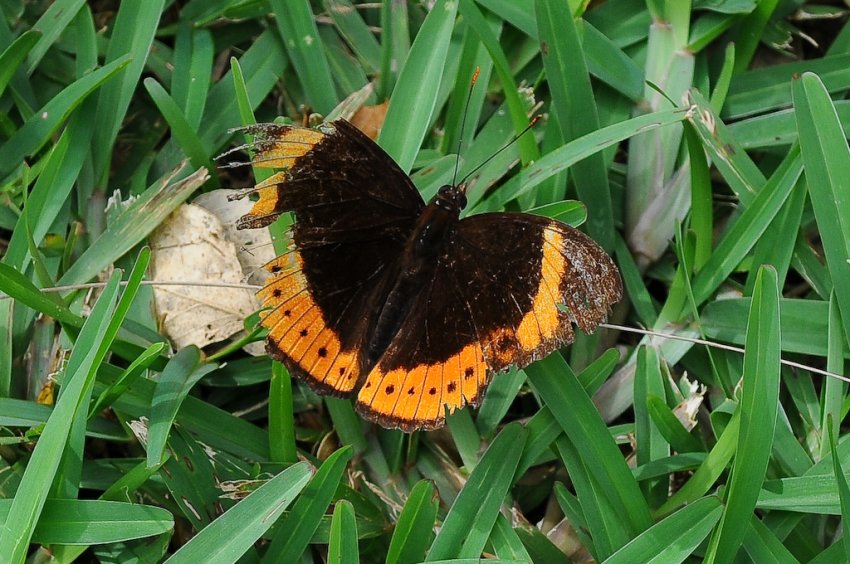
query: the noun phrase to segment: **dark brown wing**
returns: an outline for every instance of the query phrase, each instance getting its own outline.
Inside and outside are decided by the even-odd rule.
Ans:
[[[369,374],[358,395],[357,408],[365,416],[385,426],[408,430],[429,429],[442,425],[446,413],[468,404],[477,405],[492,373],[514,365],[522,367],[574,339],[573,324],[590,333],[605,319],[609,308],[621,298],[622,289],[616,266],[598,245],[582,233],[560,222],[527,214],[495,213],[470,217],[458,223],[433,278],[383,357]]]
[[[240,229],[266,226],[284,212],[293,211],[292,250],[266,266],[273,274],[259,294],[265,306],[270,308],[262,322],[270,331],[266,346],[271,356],[285,363],[291,372],[322,392],[345,396],[353,391],[361,374],[364,344],[374,325],[377,307],[388,290],[387,283],[424,203],[410,180],[383,150],[348,122],[339,119],[316,130],[289,126],[265,125],[250,127],[247,132],[255,135],[255,166],[283,169],[255,188],[260,197],[250,212],[237,223]]]

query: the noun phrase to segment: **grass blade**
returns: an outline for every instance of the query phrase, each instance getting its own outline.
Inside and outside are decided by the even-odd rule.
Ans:
[[[780,354],[779,297],[776,271],[769,267],[762,267],[754,289],[752,305],[748,321],[746,352],[744,359],[743,389],[740,407],[741,425],[735,459],[728,487],[727,501],[721,521],[710,542],[706,560],[726,562],[734,558],[749,526],[771,454],[779,398]]]
[[[512,485],[514,476],[527,434],[524,428],[516,424],[511,424],[503,429],[486,451],[453,504],[429,550],[426,561],[431,562],[449,558],[479,558],[487,541],[505,497]]]
[[[30,541],[61,460],[70,430],[69,423],[78,409],[86,409],[79,404],[94,377],[98,352],[106,336],[108,322],[113,312],[119,287],[120,273],[115,272],[82,329],[69,361],[78,368],[72,372],[66,372],[62,394],[45,426],[44,430],[26,467],[5,523],[0,533],[0,562],[23,562]]]
[[[387,553],[386,564],[411,564],[415,562],[420,562],[424,559],[426,551],[433,538],[433,528],[439,505],[439,498],[431,482],[421,480],[412,489],[398,519]]]
[[[324,462],[291,509],[276,526],[273,539],[263,560],[265,562],[295,562],[306,548],[318,527],[323,516],[334,496],[347,465],[352,458],[353,448],[345,447],[336,451]]]
[[[490,197],[475,207],[471,212],[476,213],[500,209],[509,202],[530,191],[549,178],[564,171],[577,162],[582,160],[595,153],[640,133],[677,123],[689,116],[689,108],[675,108],[641,116],[608,126],[583,136],[543,156],[504,184]]]
[[[83,283],[89,280],[137,245],[168,215],[193,192],[208,179],[206,169],[200,169],[187,177],[171,185],[173,175],[169,175],[152,186],[124,210],[74,263],[57,282],[63,285]],[[138,217],[145,217],[146,221],[142,222],[138,221]]]
[[[41,36],[41,32],[34,30],[30,30],[22,34],[0,54],[0,95],[2,95],[11,79],[23,61],[38,42]]]
[[[793,81],[792,88],[802,155],[809,192],[819,230],[827,265],[835,288],[835,293],[841,315],[845,338],[850,340],[850,176],[843,172],[850,170],[850,153],[837,114],[826,89],[817,75],[806,73],[799,79]]]
[[[341,500],[335,504],[331,526],[327,563],[332,564],[357,564],[359,560],[359,554],[357,530],[354,507],[348,500]]]
[[[157,81],[151,78],[146,78],[143,83],[146,89],[164,118],[170,126],[175,141],[187,156],[195,169],[203,167],[214,173],[216,169],[213,165],[208,153],[203,146],[194,129],[176,102]],[[218,187],[218,181],[216,177],[212,187]]]
[[[76,108],[93,92],[103,85],[108,84],[110,80],[130,63],[129,58],[124,57],[110,63],[78,80],[64,89],[61,94],[55,96],[7,140],[0,147],[0,178],[10,172],[29,156],[39,150],[62,125]]]
[[[298,77],[304,89],[307,99],[314,110],[322,114],[330,112],[339,102],[323,43],[319,35],[309,1],[305,0],[271,0],[270,4],[273,12],[277,14],[276,23]]]
[[[403,170],[409,171],[430,126],[436,108],[437,98],[444,73],[447,55],[457,9],[456,1],[438,0],[424,21],[401,70],[391,98],[384,125],[377,141],[393,158]]]
[[[162,534],[173,529],[174,522],[171,514],[168,510],[158,507],[133,503],[122,503],[113,501],[91,500],[66,500],[48,499],[45,503],[37,526],[33,533],[32,542],[43,544],[84,545],[118,542]],[[0,524],[6,521],[13,500],[0,500]]]
[[[651,525],[649,509],[634,478],[628,468],[597,410],[576,378],[572,370],[559,354],[554,354],[525,368],[530,381],[574,445],[587,467],[594,469],[594,476],[605,492],[623,525],[635,536]]]
[[[552,108],[556,111],[563,139],[570,141],[599,129],[599,118],[582,47],[576,27],[566,0],[536,0],[535,6],[541,49],[549,87],[552,92]],[[570,170],[579,197],[588,209],[587,229],[592,238],[610,253],[614,247],[614,229],[610,191],[608,187],[607,168],[602,153],[596,153],[586,159],[575,163]]]
[[[217,563],[225,564],[234,562],[242,556],[268,529],[305,487],[314,472],[307,462],[300,462],[285,470],[258,488],[212,523],[197,534],[166,561],[170,564],[191,564],[196,562]]]
[[[167,364],[155,388],[150,410],[147,450],[147,463],[149,468],[159,463],[162,459],[168,436],[177,413],[182,403],[192,388],[202,377],[216,368],[215,364],[207,364],[201,365],[201,355],[198,347],[190,346],[179,351]]]
[[[101,176],[106,173],[112,153],[111,147],[116,138],[145,65],[166,0],[151,0],[144,2],[126,2],[120,4],[106,52],[106,61],[112,64],[122,61],[129,61],[121,75],[101,90],[98,96],[98,108],[95,120],[95,131],[92,143],[92,158],[95,176],[99,182]]]
[[[850,560],[850,489],[848,486],[847,479],[842,468],[837,455],[837,442],[835,436],[835,430],[831,414],[827,419],[829,442],[832,454],[834,476],[837,484],[841,509],[842,523],[842,538],[841,542],[844,548],[844,557]]]
[[[657,563],[685,561],[709,534],[720,518],[722,511],[722,505],[717,497],[711,496],[694,501],[645,531],[603,562],[607,564],[626,564],[634,562]],[[659,539],[663,539],[663,543],[659,543]]]

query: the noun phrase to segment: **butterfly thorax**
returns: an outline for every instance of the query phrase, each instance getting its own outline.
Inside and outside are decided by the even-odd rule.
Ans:
[[[447,185],[440,188],[437,195],[421,214],[414,229],[405,244],[395,282],[384,303],[379,305],[381,309],[374,335],[369,345],[367,364],[374,365],[386,349],[409,313],[414,302],[435,272],[441,255],[452,235],[452,231],[459,219],[460,213],[467,201],[462,191],[457,187]]]

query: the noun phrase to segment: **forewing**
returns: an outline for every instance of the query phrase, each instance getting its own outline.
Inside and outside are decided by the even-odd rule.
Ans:
[[[285,363],[291,372],[321,392],[345,396],[353,391],[363,370],[363,350],[375,322],[378,309],[408,237],[424,205],[412,182],[375,143],[346,121],[340,120],[315,129],[275,125],[254,126],[247,131],[254,135],[254,165],[282,169],[253,190],[260,198],[238,224],[241,229],[266,226],[284,212],[294,212],[291,251],[265,266],[273,275],[258,294],[267,309],[261,323],[270,330],[266,346],[271,356]]]

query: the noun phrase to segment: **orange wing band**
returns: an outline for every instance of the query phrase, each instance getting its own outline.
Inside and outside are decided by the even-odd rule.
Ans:
[[[351,393],[355,388],[359,373],[358,356],[355,351],[342,351],[338,335],[328,327],[321,311],[308,290],[306,281],[301,271],[301,259],[297,251],[292,251],[269,263],[266,268],[275,275],[258,294],[264,306],[272,308],[262,317],[261,324],[269,329],[268,344],[270,354],[282,361],[310,384],[342,395]]]
[[[400,428],[406,431],[434,429],[442,425],[446,414],[467,405],[477,405],[482,391],[487,381],[487,368],[481,346],[477,343],[472,343],[445,361],[408,368],[385,369],[380,364],[371,371],[358,395],[357,408],[362,415],[386,427]]]

